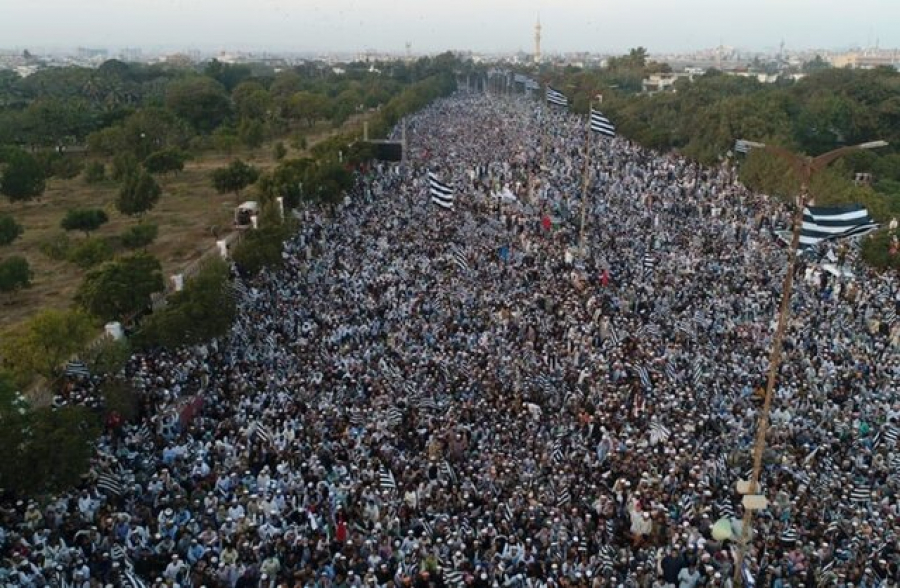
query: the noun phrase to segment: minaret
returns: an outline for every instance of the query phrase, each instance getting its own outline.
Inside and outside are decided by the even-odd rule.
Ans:
[[[541,27],[539,15],[535,26],[534,41],[535,39],[534,62],[536,64],[541,64]]]

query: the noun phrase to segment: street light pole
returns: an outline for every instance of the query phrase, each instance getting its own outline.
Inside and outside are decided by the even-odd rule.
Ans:
[[[883,141],[875,141],[837,149],[813,158],[796,154],[780,147],[746,141],[747,145],[753,148],[762,148],[788,161],[801,180],[800,192],[796,204],[793,229],[776,330],[772,342],[769,359],[769,367],[764,402],[759,415],[757,430],[753,452],[753,467],[748,490],[749,495],[758,494],[762,464],[774,388],[782,357],[783,340],[790,312],[790,304],[799,243],[803,220],[803,213],[808,197],[812,177],[838,158],[853,151],[878,148],[888,144]],[[751,537],[752,516],[753,510],[745,506],[741,535],[734,573],[734,586],[741,587],[743,582],[742,570]]]

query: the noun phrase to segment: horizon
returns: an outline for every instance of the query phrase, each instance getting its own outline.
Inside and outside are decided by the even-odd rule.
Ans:
[[[359,0],[133,0],[118,4],[108,0],[84,0],[77,4],[64,0],[45,0],[39,3],[16,3],[0,8],[0,36],[5,48],[51,51],[88,47],[158,51],[330,53],[405,53],[407,41],[413,54],[433,54],[449,50],[493,54],[533,51],[534,25],[539,16],[542,27],[542,50],[545,55],[573,53],[618,54],[641,45],[652,54],[688,53],[724,46],[747,52],[773,51],[784,41],[787,51],[840,51],[855,48],[900,47],[900,27],[878,25],[900,22],[900,3],[889,0],[864,0],[826,10],[814,0],[748,0],[738,5],[710,0],[684,0],[677,5],[659,0],[604,4],[589,0],[568,0],[564,8],[544,0],[495,0],[477,3],[473,0],[461,0],[450,6],[400,0],[374,6]],[[47,13],[56,15],[49,23]]]

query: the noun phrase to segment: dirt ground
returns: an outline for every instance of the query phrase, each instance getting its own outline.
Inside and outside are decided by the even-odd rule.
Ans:
[[[33,272],[32,287],[10,296],[0,297],[0,332],[45,308],[65,308],[69,306],[85,272],[72,262],[52,260],[41,252],[40,245],[50,237],[64,232],[60,227],[60,222],[70,208],[104,208],[111,220],[95,232],[96,236],[111,236],[120,234],[137,223],[137,219],[124,216],[116,211],[114,204],[118,191],[118,184],[109,180],[98,184],[88,184],[79,176],[70,180],[50,179],[45,194],[37,201],[13,204],[4,198],[0,201],[0,213],[9,213],[25,228],[23,235],[9,246],[0,247],[0,259],[13,255],[22,255],[28,260]],[[144,217],[144,221],[159,225],[159,236],[147,250],[161,260],[165,277],[176,273],[215,245],[214,231],[218,231],[221,238],[232,230],[233,211],[238,202],[233,194],[217,195],[211,184],[210,175],[212,170],[227,165],[232,159],[240,158],[264,170],[276,166],[272,142],[254,150],[238,149],[231,154],[215,153],[202,154],[187,162],[184,171],[178,175],[156,176],[163,193],[155,208]],[[317,127],[308,138],[308,147],[334,134],[333,130]],[[73,244],[85,238],[83,233],[70,232],[68,236]],[[359,128],[360,119],[349,121],[341,131]],[[284,141],[289,150],[287,158],[303,155]],[[241,200],[253,199],[253,187],[241,195]]]

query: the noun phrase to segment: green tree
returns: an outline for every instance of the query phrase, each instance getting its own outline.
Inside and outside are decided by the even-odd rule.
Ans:
[[[166,96],[166,106],[177,115],[190,123],[198,132],[208,133],[223,123],[230,115],[230,98],[221,84],[210,78],[197,76],[183,79],[170,84]]]
[[[5,148],[0,151],[0,192],[12,201],[30,200],[41,196],[45,189],[45,174],[40,164],[34,156],[18,148]]]
[[[107,321],[123,319],[149,306],[151,294],[164,290],[164,283],[160,261],[146,253],[136,253],[106,263],[88,273],[78,290],[75,299],[86,311]]]
[[[81,310],[66,310],[46,309],[11,329],[0,341],[0,353],[6,366],[17,375],[39,374],[51,378],[59,374],[63,363],[84,347],[96,332],[92,319]]]
[[[246,81],[238,85],[232,92],[232,98],[234,102],[236,112],[241,118],[264,119],[268,116],[272,109],[272,99],[268,91],[260,84],[254,81]]]
[[[239,124],[238,129],[238,136],[241,142],[248,147],[252,148],[256,148],[262,145],[265,139],[266,133],[266,128],[263,122],[257,119],[243,118]]]
[[[111,245],[107,240],[100,238],[86,238],[79,242],[67,252],[67,260],[77,265],[83,269],[88,269],[112,258],[113,252]]]
[[[92,184],[101,182],[106,179],[106,168],[102,161],[93,161],[86,166],[83,173],[85,182]]]
[[[115,155],[112,162],[111,178],[116,181],[122,181],[134,174],[138,171],[139,163],[135,155],[128,151],[124,151]]]
[[[117,209],[123,214],[131,216],[141,216],[153,208],[161,196],[161,189],[154,178],[149,174],[143,171],[139,171],[127,176],[120,190],[116,204]]]
[[[304,183],[304,191],[307,198],[317,202],[334,204],[340,202],[345,192],[353,186],[353,176],[339,163],[333,161],[321,163],[309,173],[307,182],[309,187]]]
[[[180,149],[176,148],[168,148],[151,154],[144,160],[143,164],[146,170],[152,174],[160,174],[177,173],[183,171],[185,162],[187,159],[187,154]]]
[[[93,443],[100,432],[100,423],[97,415],[85,407],[31,408],[23,395],[17,392],[11,378],[0,375],[0,441],[5,449],[0,455],[0,485],[18,497],[25,497],[68,489],[78,483],[81,477],[88,469],[93,452]]]
[[[101,209],[70,209],[61,222],[61,228],[67,231],[71,231],[75,230],[84,232],[87,237],[90,233],[109,221],[108,215]]]
[[[147,247],[154,242],[158,235],[158,225],[147,222],[142,222],[126,230],[120,237],[121,242],[123,246],[129,249],[139,249]]]
[[[273,154],[276,160],[279,161],[283,160],[287,153],[287,149],[282,141],[279,141],[275,143],[273,150]]]
[[[32,272],[28,262],[24,257],[18,256],[12,256],[8,258],[0,261],[0,292],[6,294],[14,292],[31,286]]]
[[[233,260],[244,275],[255,275],[265,267],[278,267],[283,263],[282,252],[284,242],[292,233],[290,224],[283,225],[263,226],[258,229],[247,232],[234,249],[232,253]]]
[[[327,97],[322,95],[309,92],[299,92],[290,97],[286,104],[286,117],[299,120],[305,120],[311,128],[317,120],[329,117],[330,107]]]
[[[22,235],[24,231],[23,227],[10,215],[6,214],[0,214],[0,246],[8,245],[15,241],[18,237]]]
[[[231,162],[228,166],[214,171],[212,175],[212,180],[213,186],[219,194],[230,192],[234,193],[238,199],[241,191],[255,182],[259,176],[259,170],[253,166],[246,163],[240,160],[236,160]]]
[[[235,315],[235,305],[229,270],[228,266],[220,259],[208,263],[192,278],[186,281],[184,289],[169,296],[166,307],[155,312],[142,321],[140,329],[134,338],[135,343],[144,348],[161,346],[173,349],[181,346],[196,344],[224,334],[230,328]]]
[[[308,176],[315,165],[315,161],[309,158],[284,160],[271,172],[260,177],[258,184],[259,190],[267,200],[273,201],[278,197],[283,197],[285,209],[296,208],[301,201],[305,181],[307,190],[309,186]]]

